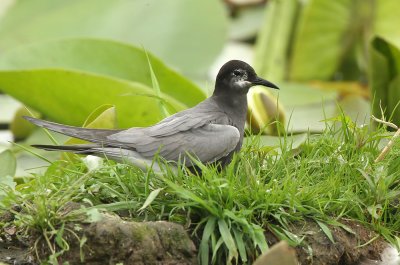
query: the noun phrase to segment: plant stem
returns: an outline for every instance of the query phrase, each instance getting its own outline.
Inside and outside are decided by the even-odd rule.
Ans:
[[[399,128],[386,146],[385,146],[377,158],[375,159],[375,163],[382,161],[390,150],[395,142],[395,141],[400,135],[400,130]]]

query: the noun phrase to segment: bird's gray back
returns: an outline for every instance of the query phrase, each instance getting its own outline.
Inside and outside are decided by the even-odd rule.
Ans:
[[[241,133],[236,127],[232,126],[232,120],[211,97],[193,108],[181,112],[171,116],[150,127],[144,128],[133,128],[111,135],[107,137],[110,143],[118,143],[117,146],[128,146],[144,157],[150,158],[157,154],[168,160],[177,161],[184,158],[188,166],[190,163],[187,155],[194,156],[204,163],[212,163],[229,155],[237,146],[241,139]]]

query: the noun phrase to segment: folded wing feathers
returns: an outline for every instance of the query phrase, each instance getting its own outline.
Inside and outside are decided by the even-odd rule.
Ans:
[[[70,136],[97,143],[97,145],[67,146],[63,147],[39,146],[37,147],[46,148],[52,150],[63,150],[81,153],[103,153],[118,157],[121,153],[139,155],[145,159],[150,159],[158,153],[167,160],[177,161],[183,157],[185,161],[189,161],[189,156],[197,157],[201,162],[206,163],[213,162],[229,154],[238,144],[240,137],[238,129],[228,124],[227,116],[223,113],[214,108],[214,104],[200,104],[195,112],[190,109],[171,116],[153,126],[145,128],[133,128],[125,130],[115,130],[93,129],[74,127],[41,120],[30,117],[24,117],[28,120],[41,127]],[[118,152],[118,148],[122,149]]]
[[[188,158],[188,154],[197,158],[201,161],[205,163],[213,162],[225,156],[235,148],[239,141],[240,137],[240,133],[235,127],[227,125],[207,124],[200,128],[190,130],[182,132],[166,137],[160,138],[148,136],[146,137],[153,139],[144,142],[150,142],[147,144],[137,143],[135,146],[138,153],[147,158],[151,158],[157,153],[167,160],[178,161],[181,156]]]
[[[122,130],[106,129],[98,129],[84,128],[64,125],[56,123],[25,116],[24,118],[36,125],[65,135],[85,140],[98,143],[103,143],[108,141],[107,136],[120,132]]]

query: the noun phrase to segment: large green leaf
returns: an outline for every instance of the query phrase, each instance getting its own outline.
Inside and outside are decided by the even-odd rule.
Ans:
[[[283,83],[280,85],[281,89],[278,93],[278,100],[284,105],[285,115],[287,123],[287,132],[304,132],[308,131],[315,132],[319,132],[325,129],[325,122],[322,120],[336,116],[336,111],[337,105],[336,101],[337,95],[336,91],[327,91],[314,88],[307,84],[291,83]]]
[[[375,8],[374,33],[385,38],[398,47],[400,47],[400,33],[398,25],[400,24],[400,15],[399,17],[400,2],[397,0],[375,0]]]
[[[371,105],[369,101],[364,98],[360,96],[354,95],[347,95],[347,96],[340,100],[340,107],[342,111],[346,114],[346,116],[350,117],[353,122],[360,126],[364,124],[369,124],[370,119],[371,115]]]
[[[285,106],[303,106],[320,104],[322,100],[328,101],[335,100],[337,96],[336,90],[320,89],[314,87],[309,84],[287,82],[280,85],[281,89],[277,92],[278,94],[278,98]]]
[[[327,79],[331,77],[333,73],[337,68],[346,50],[353,41],[353,35],[349,34],[351,24],[356,25],[355,21],[358,17],[357,1],[351,0],[337,0],[333,1],[317,0],[311,0],[305,6],[301,13],[293,49],[293,56],[291,60],[291,66],[290,78],[294,80]]]
[[[298,148],[304,144],[307,140],[308,138],[308,134],[306,133],[303,133],[295,135],[278,136],[263,135],[259,137],[259,143],[260,150],[267,151],[271,151],[277,149],[274,153],[277,154],[281,154],[282,152],[281,147],[285,147],[289,150],[293,150]],[[252,145],[253,141],[254,141],[253,137],[245,137],[243,142],[247,145]],[[286,141],[287,146],[283,146]]]
[[[173,65],[186,73],[198,76],[204,74],[222,48],[227,34],[227,17],[222,2],[210,0],[202,1],[172,0],[167,1],[151,0],[117,0],[113,1],[105,0],[31,0],[29,1],[17,1],[10,9],[0,22],[0,49],[14,47],[24,43],[30,43],[43,40],[68,37],[94,37],[109,38],[126,42],[142,45],[168,63]]]
[[[391,81],[388,88],[388,102],[387,106],[388,110],[388,114],[393,115],[392,119],[395,124],[400,125],[400,74],[398,73],[396,77],[391,80]]]
[[[269,1],[266,11],[263,27],[258,35],[254,59],[255,63],[255,68],[260,76],[266,76],[275,82],[283,80],[285,78],[287,67],[287,61],[286,56],[292,40],[291,35],[293,32],[293,27],[295,20],[295,15],[298,10],[298,0],[275,1]]]
[[[5,194],[5,193],[2,188],[6,186],[7,186],[12,189],[14,189],[16,185],[14,181],[14,177],[16,170],[16,159],[14,155],[11,150],[6,150],[0,153],[0,201]]]
[[[84,39],[63,39],[65,40],[52,41],[23,46],[11,50],[0,55],[0,70],[14,70],[44,68],[61,68],[72,69],[104,75],[128,80],[144,84],[152,88],[152,83],[147,59],[144,50],[127,44],[106,40]],[[169,68],[158,59],[149,54],[149,59],[160,84],[161,91],[168,94],[187,105],[192,106],[198,103],[205,98],[204,94],[198,87],[188,80]]]
[[[297,30],[293,41],[294,45],[291,51],[292,55],[290,69],[290,78],[294,80],[329,79],[333,77],[336,71],[341,70],[341,75],[355,77],[347,72],[354,71],[354,68],[359,68],[364,71],[364,63],[366,60],[366,50],[367,44],[371,37],[375,34],[382,36],[396,44],[400,44],[400,33],[397,26],[400,24],[400,17],[397,12],[400,7],[400,2],[397,0],[345,0],[327,1],[323,0],[311,0],[306,3],[301,11]]]
[[[371,91],[372,96],[373,110],[374,115],[378,114],[378,118],[381,116],[380,109],[385,107],[387,104],[387,95],[386,90],[390,77],[388,58],[386,58],[382,51],[387,50],[385,42],[379,38],[375,38],[371,43],[369,49],[370,62],[369,69],[369,79]]]
[[[279,107],[279,112],[285,115],[279,114],[285,117],[285,127],[287,132],[297,133],[302,132],[322,132],[326,127],[326,120],[338,116],[342,110],[355,121],[359,124],[364,124],[369,118],[370,113],[369,109],[369,105],[367,101],[359,95],[349,95],[343,96],[339,101],[338,96],[338,92],[351,85],[346,83],[342,84],[338,82],[324,83],[325,87],[318,83],[312,84],[284,82],[280,84],[281,90],[272,92],[279,101],[284,107]],[[276,101],[271,101],[269,107],[265,97],[263,105],[269,113],[273,113],[277,106],[273,103]],[[249,101],[249,106],[258,102],[250,98]],[[255,118],[251,118],[251,126],[254,127]],[[256,108],[261,106],[254,105]],[[250,95],[254,95],[251,91]],[[255,88],[256,93],[258,88]]]
[[[0,179],[4,178],[8,176],[10,177],[14,177],[16,170],[16,159],[14,155],[11,150],[6,150],[0,153]],[[1,184],[1,180],[0,182]]]
[[[370,51],[370,75],[369,77],[372,94],[374,98],[373,103],[373,112],[376,117],[381,117],[381,107],[384,112],[386,119],[393,115],[392,120],[396,125],[400,123],[400,103],[400,48],[399,48],[382,38],[376,37],[371,43],[369,51]]]
[[[140,84],[82,72],[58,69],[45,69],[41,70],[0,71],[0,90],[7,93],[56,121],[73,125],[81,125],[92,111],[99,106],[105,104],[112,104],[116,106],[116,110],[119,114],[119,126],[123,127],[140,126],[147,126],[160,120],[162,117],[158,104],[160,99],[156,95],[154,90],[144,85]],[[186,109],[186,106],[167,95],[163,94],[161,100],[165,100],[171,108],[171,112]]]
[[[326,101],[322,100],[314,105],[296,106],[285,106],[287,118],[287,131],[295,133],[311,131],[309,132],[322,132],[326,128],[326,124],[324,120],[337,116],[337,105],[336,101]]]

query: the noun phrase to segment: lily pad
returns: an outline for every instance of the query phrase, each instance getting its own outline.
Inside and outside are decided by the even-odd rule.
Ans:
[[[326,79],[330,78],[339,65],[342,57],[347,50],[349,44],[347,43],[353,39],[349,38],[351,33],[349,25],[356,22],[359,17],[354,15],[358,8],[354,1],[350,0],[322,1],[316,1],[314,0],[307,3],[302,11],[299,19],[297,32],[293,47],[293,56],[291,62],[291,66],[290,78],[293,80],[298,80]]]
[[[53,120],[71,125],[80,126],[94,109],[103,104],[114,104],[119,114],[119,119],[118,123],[120,127],[147,126],[159,121],[163,117],[158,108],[158,100],[164,100],[172,107],[171,112],[183,110],[188,107],[167,95],[163,94],[161,99],[157,97],[154,90],[142,84],[130,82],[98,75],[74,71],[57,69],[45,69],[41,70],[0,71],[0,86],[2,91],[7,93],[23,102]]]
[[[326,118],[330,118],[336,116],[337,102],[336,104],[337,93],[334,91],[328,91],[317,89],[306,84],[292,83],[280,83],[281,90],[278,93],[278,99],[284,106],[286,121],[286,131],[294,133],[305,132],[309,131],[314,132],[320,132],[325,129],[326,125],[324,121]]]
[[[255,68],[260,76],[265,76],[274,82],[282,81],[287,73],[287,53],[292,41],[291,35],[293,30],[293,27],[298,9],[298,0],[287,0],[285,1],[269,1],[265,13],[263,26],[259,33],[257,40],[255,54],[254,58],[255,62]]]
[[[0,56],[0,70],[22,70],[58,68],[76,70],[139,83],[152,87],[151,77],[146,54],[142,48],[138,48],[127,44],[108,40],[88,39],[63,39],[65,40],[50,41],[29,45],[21,46],[3,53]],[[198,87],[190,81],[168,67],[156,57],[149,53],[149,59],[159,82],[161,91],[175,98],[188,106],[192,106],[202,101],[205,97],[204,92]]]
[[[37,0],[35,1],[17,1],[2,18],[0,25],[0,49],[2,50],[20,45],[44,40],[75,37],[91,37],[112,39],[143,46],[170,64],[192,75],[200,76],[204,74],[222,48],[227,34],[227,14],[221,1],[197,1],[175,0],[164,1],[154,0],[141,1],[123,0],[116,1],[102,0],[68,0]]]

